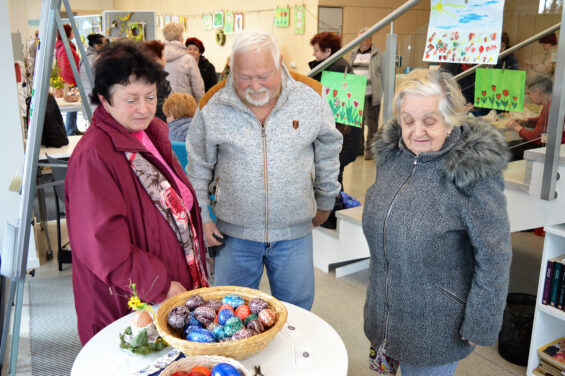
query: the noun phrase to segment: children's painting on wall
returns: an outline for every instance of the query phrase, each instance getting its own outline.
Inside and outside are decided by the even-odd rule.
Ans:
[[[504,7],[504,0],[431,0],[429,24],[423,61],[473,64],[477,63],[496,64],[498,59]]]
[[[185,32],[187,31],[187,27],[186,18],[183,16],[179,16],[179,24],[183,27],[183,31]]]
[[[165,14],[164,17],[164,25],[165,25],[171,22],[171,16],[169,14]]]
[[[304,34],[305,24],[305,7],[303,6],[295,6],[294,9],[294,26],[293,30],[294,34]]]
[[[336,122],[362,128],[362,124],[364,105],[364,101],[367,77],[358,75],[326,71],[323,71],[321,82],[323,86],[323,96],[328,102],[334,114],[334,118]]]
[[[244,26],[244,17],[243,13],[234,13],[234,32],[242,31]]]
[[[479,68],[476,70],[475,93],[474,107],[487,108],[506,111],[523,112],[525,87],[526,71],[515,70],[487,69]]]
[[[171,17],[171,21],[176,23],[180,23],[179,20],[179,16],[177,15],[172,15]]]
[[[234,28],[234,16],[233,12],[228,11],[225,13],[224,28],[224,34],[228,35],[233,34]]]
[[[203,14],[202,17],[203,30],[212,30],[213,23],[212,19],[212,15],[208,13],[209,14]]]
[[[288,27],[289,25],[290,12],[288,7],[280,7],[282,8],[277,7],[276,9],[275,7],[274,26],[277,27]]]
[[[224,24],[224,13],[222,12],[216,12],[214,13],[213,24],[213,28],[222,28]]]

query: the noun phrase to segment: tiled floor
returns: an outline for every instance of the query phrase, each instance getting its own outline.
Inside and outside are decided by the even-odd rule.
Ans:
[[[366,287],[368,283],[368,272],[363,271],[338,279],[333,272],[327,274],[315,269],[316,297],[312,311],[327,321],[339,333],[347,348],[349,359],[349,376],[375,375],[367,368],[368,350],[369,344],[363,333],[363,307]],[[543,239],[531,233],[515,233],[512,237],[514,248],[514,258],[510,286],[510,291],[531,293],[535,294],[540,262]],[[461,362],[457,370],[456,376],[475,375],[525,375],[525,367],[517,366],[501,359],[495,346],[475,350],[469,357]],[[344,177],[345,191],[363,202],[366,189],[373,183],[375,175],[375,161],[366,161],[361,156],[357,161],[346,169]],[[25,300],[22,318],[22,327],[18,362],[17,375],[31,376],[31,355],[29,341],[29,306]],[[72,272],[72,266],[66,264],[63,272],[59,272],[55,261],[50,261],[39,268],[35,278],[48,278]],[[7,376],[7,361],[1,374]],[[262,289],[268,289],[267,281],[262,281]],[[57,239],[53,233],[52,239]]]

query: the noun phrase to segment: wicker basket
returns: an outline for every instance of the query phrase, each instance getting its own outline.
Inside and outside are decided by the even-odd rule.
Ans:
[[[160,335],[172,346],[180,350],[187,356],[200,355],[218,355],[238,359],[244,359],[261,350],[266,347],[283,326],[287,319],[287,312],[286,308],[280,301],[269,295],[258,290],[243,287],[233,286],[218,286],[216,287],[205,288],[188,291],[171,298],[161,304],[157,313],[155,323],[157,329]],[[216,343],[203,343],[193,342],[177,337],[169,328],[167,322],[168,316],[171,310],[175,307],[183,304],[190,296],[200,294],[205,300],[214,299],[220,300],[225,296],[231,294],[236,294],[242,297],[247,305],[254,298],[261,298],[265,300],[276,315],[276,320],[274,325],[260,334],[247,338],[235,341],[222,342]]]
[[[198,365],[211,369],[216,365],[220,363],[227,363],[235,367],[239,371],[242,376],[250,376],[250,375],[246,368],[239,362],[230,358],[219,356],[211,356],[206,355],[202,356],[193,356],[181,359],[172,363],[163,370],[160,374],[160,376],[171,376],[174,372],[181,371],[185,371],[189,372],[194,367]]]

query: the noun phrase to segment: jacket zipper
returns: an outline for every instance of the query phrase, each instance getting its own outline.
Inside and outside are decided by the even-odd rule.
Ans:
[[[386,223],[389,216],[390,216],[391,210],[398,195],[402,190],[413,175],[417,165],[418,161],[418,156],[416,156],[413,162],[413,168],[409,175],[399,188],[395,194],[387,211],[383,225],[383,251],[386,263],[385,293],[385,298],[387,306],[387,311],[385,321],[385,329],[384,342],[386,342],[388,334],[388,325],[390,312],[389,291],[389,260],[387,256],[385,239],[386,237]]]
[[[265,203],[265,242],[268,243],[268,222],[269,204],[268,200],[269,196],[268,191],[268,174],[267,157],[266,138],[265,125],[261,123],[261,130],[263,150],[264,175],[264,181]]]

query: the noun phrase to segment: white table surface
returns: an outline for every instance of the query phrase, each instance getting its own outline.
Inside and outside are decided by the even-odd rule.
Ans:
[[[47,154],[52,157],[61,159],[70,157],[77,144],[81,140],[82,135],[74,135],[72,136],[68,136],[69,144],[62,147],[57,148],[53,147],[46,147],[42,146],[40,147],[39,158],[40,161],[46,161],[47,159],[45,155]]]
[[[81,112],[83,111],[82,103],[80,98],[75,102],[69,102],[65,100],[62,98],[55,98],[61,112],[62,113],[78,111]]]
[[[240,361],[246,368],[254,376],[254,366],[260,365],[262,373],[267,376],[280,376],[347,375],[348,363],[347,351],[343,342],[335,330],[322,319],[310,312],[289,303],[284,303],[288,311],[287,324],[275,337],[266,348],[250,357]],[[130,325],[132,313],[106,327],[90,340],[82,349],[75,360],[71,372],[71,376],[104,375],[129,376],[151,363],[161,355],[144,357],[136,355],[130,355],[119,348],[119,333]],[[296,328],[292,331],[285,328],[288,324]],[[303,352],[308,352],[308,357],[302,357]]]

